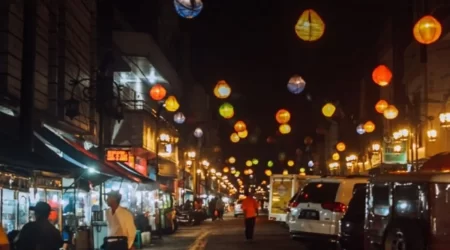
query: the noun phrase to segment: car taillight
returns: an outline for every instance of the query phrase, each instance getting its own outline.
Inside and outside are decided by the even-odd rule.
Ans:
[[[340,212],[344,213],[346,210],[347,206],[341,203],[337,202],[331,202],[327,203],[324,203],[321,205],[323,209],[329,210],[333,212]]]
[[[300,204],[297,202],[293,202],[290,207],[295,208]]]

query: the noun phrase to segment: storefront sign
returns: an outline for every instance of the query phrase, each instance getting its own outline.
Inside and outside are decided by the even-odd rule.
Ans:
[[[399,152],[395,152],[394,149],[395,144],[388,144],[386,142],[383,148],[384,149],[383,156],[383,163],[388,164],[406,164],[407,162],[407,153],[406,144],[407,143],[403,142],[399,145],[401,145],[401,151]]]
[[[129,160],[130,151],[128,150],[106,149],[106,160],[110,162],[128,162]]]

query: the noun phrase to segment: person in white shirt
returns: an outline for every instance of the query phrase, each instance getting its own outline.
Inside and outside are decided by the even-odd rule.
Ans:
[[[121,194],[117,191],[113,191],[108,193],[106,202],[110,208],[106,211],[106,216],[108,228],[108,237],[119,236],[123,236],[127,237],[128,245],[128,249],[132,250],[135,247],[133,246],[136,234],[136,229],[133,216],[131,212],[127,209],[120,206]]]

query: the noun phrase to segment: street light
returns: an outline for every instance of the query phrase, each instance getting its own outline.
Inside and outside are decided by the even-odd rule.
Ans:
[[[376,154],[377,154],[381,151],[381,147],[380,143],[373,143],[372,146],[372,152]]]
[[[446,112],[444,113],[440,113],[439,116],[440,123],[441,127],[446,128],[450,128],[450,112]]]
[[[437,130],[433,129],[429,129],[427,132],[428,140],[430,142],[435,142],[437,138]]]

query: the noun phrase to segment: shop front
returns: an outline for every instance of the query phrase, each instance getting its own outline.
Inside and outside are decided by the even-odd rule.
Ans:
[[[36,205],[36,203],[41,201],[49,204],[51,208],[51,212],[49,218],[49,220],[57,229],[62,230],[62,212],[61,214],[62,206],[62,178],[54,176],[55,177],[45,176],[35,176],[32,185],[29,190],[29,206],[32,207]],[[34,212],[32,211],[29,212],[29,217],[31,221],[35,221]]]

